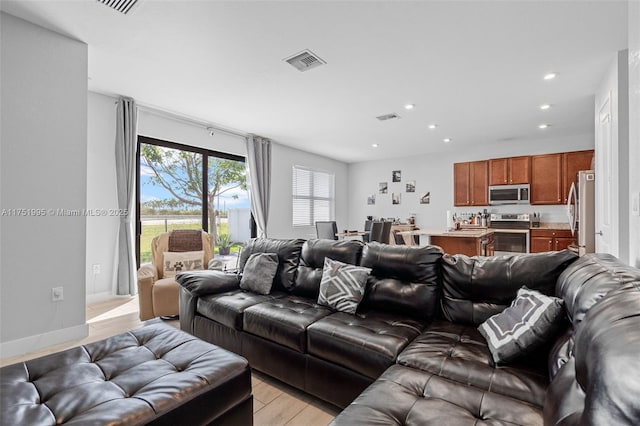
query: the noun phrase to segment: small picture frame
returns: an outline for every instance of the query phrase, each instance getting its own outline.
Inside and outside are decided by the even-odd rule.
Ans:
[[[372,194],[367,197],[367,205],[375,205],[376,203],[376,195],[374,194]]]
[[[416,181],[414,180],[410,181],[407,181],[406,186],[406,191],[407,193],[411,193],[415,192],[416,186]]]
[[[421,193],[420,200],[420,204],[430,204],[430,192],[423,192],[425,193]]]
[[[401,182],[401,177],[402,173],[401,170],[395,170],[393,171],[392,172],[392,182]]]
[[[401,204],[401,193],[399,192],[397,193],[392,193],[392,203],[393,205],[397,205]]]
[[[379,193],[382,194],[386,194],[388,191],[388,182],[380,182],[379,185]]]

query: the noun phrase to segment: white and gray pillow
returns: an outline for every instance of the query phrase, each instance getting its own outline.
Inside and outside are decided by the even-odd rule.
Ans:
[[[518,290],[517,296],[508,308],[489,318],[478,327],[479,332],[485,337],[495,363],[506,363],[530,352],[552,338],[562,323],[563,313],[563,303],[562,299],[547,296],[537,291],[523,287]]]
[[[186,271],[199,270],[203,270],[204,251],[179,252],[163,252],[163,278],[170,278],[175,277],[177,273]]]
[[[326,306],[345,313],[355,314],[358,306],[364,295],[366,285],[371,269],[364,267],[352,265],[337,261],[329,258],[325,258],[320,286],[320,290],[318,300],[318,304]]]
[[[265,295],[270,293],[273,283],[274,278],[277,272],[279,261],[277,253],[255,253],[249,257],[244,267],[240,284],[241,289]]]

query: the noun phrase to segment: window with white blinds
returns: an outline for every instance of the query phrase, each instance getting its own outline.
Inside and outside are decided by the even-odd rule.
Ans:
[[[316,221],[323,221],[334,220],[334,207],[335,195],[334,175],[326,172],[317,171],[295,165],[293,168],[292,208],[293,226],[313,226]]]

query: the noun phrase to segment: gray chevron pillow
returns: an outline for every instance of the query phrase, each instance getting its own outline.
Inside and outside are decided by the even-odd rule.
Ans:
[[[494,315],[481,324],[477,329],[485,338],[494,361],[497,364],[504,364],[537,348],[553,337],[562,323],[564,313],[563,306],[563,299],[547,296],[537,291],[523,287],[518,290],[516,299],[512,301],[511,305],[499,314]]]
[[[372,269],[348,264],[333,260],[329,258],[325,258],[318,300],[318,304],[326,306],[345,313],[355,314],[358,306],[363,297],[368,277]]]

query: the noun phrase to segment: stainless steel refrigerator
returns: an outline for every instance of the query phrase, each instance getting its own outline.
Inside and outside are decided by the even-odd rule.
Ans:
[[[579,255],[581,256],[586,253],[591,253],[595,252],[595,174],[593,170],[578,171],[574,184],[572,183],[567,203],[567,207],[569,218],[569,222],[573,235],[577,235],[577,243]]]

